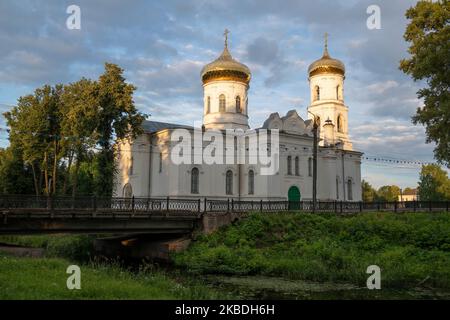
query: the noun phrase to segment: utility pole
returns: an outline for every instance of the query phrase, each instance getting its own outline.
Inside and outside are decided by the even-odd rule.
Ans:
[[[317,132],[319,127],[318,120],[316,115],[308,111],[309,113],[313,115],[313,140],[314,138],[313,145],[313,207],[312,211],[314,214],[316,210],[317,194],[317,164],[318,142],[318,136]]]
[[[313,129],[314,130],[313,135],[314,140],[313,143],[313,212],[314,214],[316,209],[317,195],[317,158],[318,146],[317,137],[318,125],[316,116],[314,116],[314,120]]]

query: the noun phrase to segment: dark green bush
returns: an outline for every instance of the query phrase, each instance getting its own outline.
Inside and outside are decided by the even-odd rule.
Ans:
[[[308,214],[296,213],[262,214],[258,213],[208,236],[202,236],[186,251],[174,255],[175,264],[194,273],[259,274],[317,281],[352,281],[364,287],[367,277],[366,270],[369,265],[380,265],[384,285],[394,287],[407,287],[424,284],[450,289],[450,213],[411,213],[405,214],[383,213],[370,213],[344,217],[331,214]]]

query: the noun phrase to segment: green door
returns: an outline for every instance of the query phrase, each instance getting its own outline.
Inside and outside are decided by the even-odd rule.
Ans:
[[[289,209],[292,210],[296,210],[300,209],[300,201],[301,197],[299,189],[295,186],[291,186],[288,191]]]

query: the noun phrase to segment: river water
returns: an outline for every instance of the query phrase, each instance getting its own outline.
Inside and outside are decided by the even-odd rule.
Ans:
[[[274,277],[254,276],[224,276],[210,275],[204,277],[204,281],[210,286],[218,290],[229,293],[233,297],[241,299],[259,299],[263,300],[270,299],[298,299],[302,300],[315,299],[375,299],[450,299],[450,292],[434,289],[421,288],[401,289],[394,289],[382,288],[379,290],[370,290],[365,287],[359,287],[351,284],[341,283],[322,283],[299,280],[292,280]]]

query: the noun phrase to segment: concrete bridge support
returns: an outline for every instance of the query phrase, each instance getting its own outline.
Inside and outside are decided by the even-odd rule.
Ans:
[[[201,233],[205,234],[209,234],[218,230],[220,227],[225,226],[244,218],[248,215],[247,213],[225,212],[223,213],[206,213],[202,216],[201,227]]]
[[[246,216],[244,213],[236,213],[226,212],[224,213],[207,213],[202,215],[200,223],[198,223],[197,228],[188,233],[182,234],[160,234],[156,235],[146,234],[137,234],[124,235],[113,237],[96,239],[94,243],[94,249],[98,254],[113,258],[114,257],[136,259],[141,259],[145,258],[155,260],[169,261],[171,253],[186,250],[197,234],[210,234],[222,227],[230,224]]]
[[[137,236],[134,235],[129,238],[123,236],[116,238],[99,238],[94,241],[94,249],[97,254],[111,258],[134,259],[145,259],[165,261],[170,260],[170,254],[174,252],[178,252],[186,249],[191,241],[190,237],[185,235],[180,235],[174,239],[173,237],[163,239],[151,238],[145,235]]]

